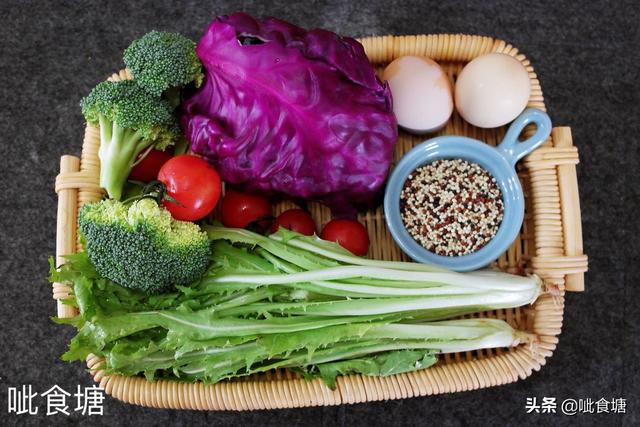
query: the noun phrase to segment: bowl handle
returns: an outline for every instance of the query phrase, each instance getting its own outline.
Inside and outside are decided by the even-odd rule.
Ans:
[[[497,148],[513,166],[519,160],[542,144],[550,135],[552,127],[549,116],[541,110],[532,108],[528,108],[514,120],[508,129],[502,141]],[[532,123],[536,125],[536,132],[523,142],[518,141],[518,137],[525,127]]]

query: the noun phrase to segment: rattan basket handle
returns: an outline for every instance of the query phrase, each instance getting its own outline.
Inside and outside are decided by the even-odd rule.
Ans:
[[[564,249],[566,257],[575,257],[583,259],[585,272],[587,269],[587,257],[583,253],[583,246],[580,205],[577,180],[576,165],[578,157],[577,150],[573,145],[571,131],[569,127],[557,127],[553,129],[552,136],[556,148],[563,149],[575,150],[575,155],[576,163],[567,163],[558,165],[558,177],[561,202],[561,211],[564,236]],[[578,272],[572,274],[568,274],[565,280],[565,289],[571,291],[584,291],[584,272]]]
[[[56,265],[59,266],[65,262],[64,257],[76,252],[76,234],[77,200],[78,186],[69,182],[72,177],[77,174],[80,168],[80,158],[69,155],[61,156],[60,163],[60,173],[56,180],[56,191],[58,195],[57,225],[56,238]],[[71,306],[63,304],[61,300],[69,297],[72,292],[72,290],[68,284],[58,283],[53,283],[53,296],[57,303],[57,316],[61,318],[75,317],[76,313],[76,309]]]
[[[556,170],[557,176],[557,193],[560,199],[558,204],[561,227],[561,238],[556,241],[558,253],[552,254],[545,252],[539,253],[530,260],[537,274],[554,281],[559,279],[567,291],[584,291],[584,274],[587,270],[588,262],[587,256],[583,254],[582,231],[576,167],[579,161],[577,148],[572,143],[570,127],[554,127],[550,136],[553,143],[539,148],[526,157],[524,161],[529,169],[540,172]],[[550,226],[542,220],[540,224],[544,226]]]

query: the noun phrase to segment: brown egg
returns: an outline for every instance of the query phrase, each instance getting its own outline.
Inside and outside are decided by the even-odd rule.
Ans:
[[[458,113],[468,122],[476,126],[484,128],[494,128],[507,124],[513,120],[526,108],[530,94],[530,80],[527,71],[520,61],[509,55],[498,53],[489,53],[476,58],[466,65],[458,77],[455,88],[455,102]]]
[[[441,67],[434,61],[426,57],[410,56],[405,56],[396,59],[387,66],[383,74],[383,79],[389,82],[393,98],[393,108],[399,126],[410,132],[419,134],[433,132],[443,127],[449,119],[453,110],[453,102],[452,89],[448,77]]]

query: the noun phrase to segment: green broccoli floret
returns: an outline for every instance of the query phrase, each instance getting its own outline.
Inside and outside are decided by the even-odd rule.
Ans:
[[[179,89],[193,81],[196,87],[200,86],[203,80],[202,64],[196,54],[195,49],[196,43],[178,33],[153,31],[136,40],[125,50],[123,55],[125,63],[135,80],[152,95],[159,96],[164,93],[165,97],[176,107],[179,103]]]
[[[99,84],[81,102],[82,112],[87,122],[100,128],[101,140],[99,156],[101,162],[100,173],[100,186],[106,190],[110,197],[119,200],[125,183],[138,154],[151,147],[162,150],[182,137],[172,108],[168,102],[150,95],[132,80],[116,81],[106,81]]]
[[[177,285],[186,285],[200,278],[206,270],[210,260],[211,249],[206,233],[201,230],[197,224],[173,219],[170,213],[153,199],[144,198],[128,204],[110,199],[82,206],[79,215],[79,229],[85,241],[85,246],[88,257],[100,275],[126,287],[143,291],[148,294],[155,294],[169,291]]]

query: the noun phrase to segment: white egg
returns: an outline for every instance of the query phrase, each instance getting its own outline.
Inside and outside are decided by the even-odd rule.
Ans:
[[[467,64],[459,75],[455,87],[455,103],[457,111],[465,120],[473,125],[484,128],[494,128],[507,124],[516,118],[526,107],[530,94],[530,79],[527,71],[520,61],[511,56],[500,53],[490,53],[478,57]]]
[[[425,57],[405,56],[396,59],[387,66],[383,74],[383,79],[389,83],[393,99],[393,109],[397,119],[398,125],[410,132],[417,133],[426,133],[435,131],[443,127],[449,119],[453,110],[453,100],[451,84],[448,77],[441,67],[434,61]]]

